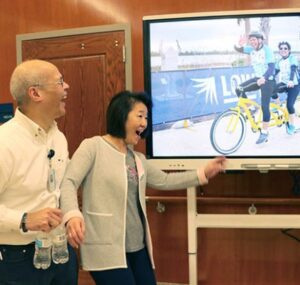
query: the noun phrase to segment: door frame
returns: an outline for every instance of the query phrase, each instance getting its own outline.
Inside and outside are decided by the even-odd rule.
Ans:
[[[124,53],[125,69],[125,86],[127,90],[132,90],[132,59],[131,36],[131,29],[130,24],[126,23],[120,23],[122,24],[105,25],[95,26],[91,26],[79,28],[65,29],[34,33],[20,34],[16,35],[17,64],[22,63],[22,42],[28,40],[40,39],[49,38],[54,38],[67,36],[89,34],[96,33],[109,32],[120,31],[124,31],[125,37],[125,49]]]

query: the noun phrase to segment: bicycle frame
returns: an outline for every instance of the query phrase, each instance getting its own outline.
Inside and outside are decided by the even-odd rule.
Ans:
[[[227,155],[236,151],[243,143],[246,136],[247,128],[247,121],[249,121],[252,131],[255,132],[262,130],[263,119],[263,115],[261,107],[257,102],[248,98],[239,97],[237,104],[235,107],[227,109],[218,115],[213,122],[211,127],[210,136],[211,144],[216,151],[222,154]],[[283,106],[270,102],[270,115],[269,127],[273,127],[275,126],[279,127],[288,122],[289,115],[287,109]],[[255,113],[251,112],[250,107],[255,106]]]
[[[252,131],[256,132],[257,131],[261,130],[262,122],[262,110],[260,105],[256,102],[248,98],[245,98],[239,97],[239,99],[236,107],[231,108],[231,110],[237,111],[240,116],[245,116],[248,120],[251,126]],[[288,116],[289,116],[286,108],[277,104],[271,102],[270,105],[270,110],[271,116],[269,124],[269,127],[276,126],[280,126],[285,123],[288,122]],[[250,106],[254,106],[258,111],[258,114],[255,118],[251,113],[251,112],[249,108]]]

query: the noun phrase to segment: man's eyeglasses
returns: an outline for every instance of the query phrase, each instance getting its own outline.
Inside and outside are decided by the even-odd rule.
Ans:
[[[288,50],[288,47],[280,47],[279,50]]]
[[[64,84],[64,80],[62,76],[55,84],[58,84],[62,86],[62,88]]]
[[[40,84],[38,83],[33,85],[33,86],[40,87],[50,85],[57,85],[57,84],[62,86],[62,88],[64,84],[64,80],[62,76],[57,82],[51,83],[46,83]]]

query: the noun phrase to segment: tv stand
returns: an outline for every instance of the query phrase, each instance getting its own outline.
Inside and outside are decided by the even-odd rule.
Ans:
[[[288,214],[252,214],[254,215],[246,214],[197,214],[197,204],[196,187],[191,187],[187,189],[187,206],[188,228],[188,244],[189,266],[189,285],[197,285],[198,274],[197,273],[197,228],[204,228],[254,228],[274,229],[293,228],[300,228],[300,215]]]

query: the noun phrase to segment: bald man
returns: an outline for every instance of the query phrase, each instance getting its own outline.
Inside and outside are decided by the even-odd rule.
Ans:
[[[48,62],[40,60],[29,60],[18,65],[13,72],[10,82],[10,91],[17,104],[15,115],[11,120],[0,126],[0,284],[33,285],[70,285],[77,284],[77,267],[76,254],[69,246],[69,262],[62,264],[52,264],[48,269],[36,269],[33,264],[33,258],[35,249],[34,242],[38,231],[49,232],[57,227],[62,221],[62,213],[59,208],[60,184],[68,162],[68,150],[66,138],[58,129],[55,120],[66,114],[65,102],[69,85],[65,82],[57,67]]]

